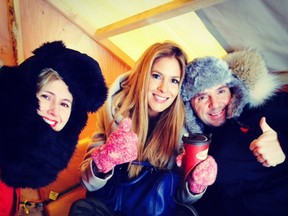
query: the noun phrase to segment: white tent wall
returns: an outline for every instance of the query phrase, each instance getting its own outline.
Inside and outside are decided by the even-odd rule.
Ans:
[[[240,0],[235,0],[231,1],[228,1],[200,10],[196,12],[209,30],[227,52],[243,48],[256,48],[262,53],[266,62],[269,71],[282,71],[288,69],[288,5],[288,0]]]

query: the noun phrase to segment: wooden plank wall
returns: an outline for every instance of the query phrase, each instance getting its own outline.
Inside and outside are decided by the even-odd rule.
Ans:
[[[8,14],[9,14],[9,10],[8,1],[6,0],[0,0],[0,58],[3,64],[11,66],[15,65],[16,63],[15,59],[13,55],[12,44],[11,33],[9,25],[10,22]]]
[[[59,40],[63,40],[68,47],[86,53],[98,61],[102,69],[107,82],[109,84],[121,73],[128,70],[127,66],[124,65],[115,58],[108,52],[85,34],[64,17],[54,10],[43,0],[27,0],[23,1],[19,0],[21,21],[21,28],[24,53],[25,59],[31,55],[31,51],[43,43],[48,41]]]

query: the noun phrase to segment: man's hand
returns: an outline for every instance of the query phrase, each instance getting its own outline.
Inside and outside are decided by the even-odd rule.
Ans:
[[[285,155],[282,149],[278,139],[277,134],[266,122],[266,118],[262,117],[260,121],[260,127],[262,130],[263,134],[258,137],[258,138],[251,142],[250,147],[249,147],[257,159],[262,165],[266,167],[275,166],[282,163],[285,159]]]

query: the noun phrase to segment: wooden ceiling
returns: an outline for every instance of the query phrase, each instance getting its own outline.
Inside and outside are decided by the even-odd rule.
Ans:
[[[33,1],[45,6],[42,12],[51,11],[69,22],[90,39],[104,48],[123,62],[129,67],[133,66],[135,62],[147,47],[153,43],[166,40],[176,41],[187,52],[189,60],[206,55],[211,55],[221,57],[230,51],[242,48],[253,47],[260,50],[264,56],[270,71],[288,71],[288,51],[287,47],[288,41],[288,0],[282,0],[174,0],[94,0],[25,0],[25,16],[36,12],[31,9],[31,13],[27,7]],[[1,24],[0,57],[12,59],[16,52],[19,60],[24,59],[23,48],[21,33],[25,30],[25,44],[30,37],[26,24],[25,29],[20,26],[30,17],[21,18],[20,12],[24,2],[20,0],[6,0],[0,1],[1,13],[6,6],[8,10],[0,14],[1,22],[10,23],[8,30]],[[29,52],[40,44],[29,44]],[[32,34],[41,34],[41,30],[33,29]],[[84,46],[73,42],[75,48]],[[43,40],[48,38],[53,39],[59,36],[55,35],[54,37],[43,37]],[[36,20],[38,24],[44,20]],[[70,36],[65,35],[66,40]],[[61,34],[59,38],[65,37]]]
[[[196,30],[187,26],[187,32],[182,35],[179,33],[183,32],[183,26],[189,23],[193,28],[193,23],[197,23],[197,17],[193,12],[222,2],[225,0],[162,0],[155,1],[141,0],[121,0],[117,1],[111,0],[85,0],[81,1],[61,0],[44,0],[61,14],[75,24],[98,43],[119,57],[131,67],[139,56],[149,45],[158,40],[164,40],[164,38],[175,41],[184,47],[197,47],[192,43],[191,36],[196,35],[203,37],[200,33],[195,34]],[[210,43],[210,54],[223,55],[225,52],[218,44],[216,40],[212,46]],[[202,55],[208,51],[203,48],[203,53],[201,54],[201,50],[195,51],[195,56],[190,52],[191,58]],[[187,19],[181,23],[181,19],[176,20],[173,27],[173,20],[185,16]],[[201,32],[206,31],[205,27],[200,24]],[[204,32],[210,36],[209,41],[212,37],[208,32]],[[196,44],[200,43],[196,40],[194,40]],[[143,35],[142,31],[145,31],[145,35]],[[165,28],[170,30],[164,31]],[[170,19],[171,23],[167,23]]]

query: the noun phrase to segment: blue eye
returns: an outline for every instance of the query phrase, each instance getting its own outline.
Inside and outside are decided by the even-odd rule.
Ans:
[[[155,73],[152,73],[152,77],[155,79],[160,79],[160,75]]]
[[[180,82],[180,81],[176,79],[172,79],[172,83],[177,84],[181,83]]]

